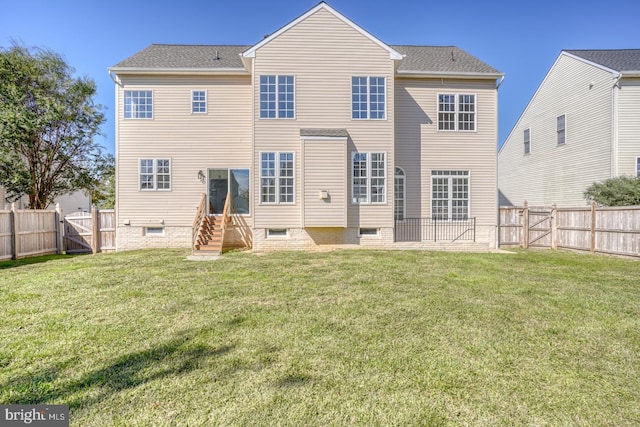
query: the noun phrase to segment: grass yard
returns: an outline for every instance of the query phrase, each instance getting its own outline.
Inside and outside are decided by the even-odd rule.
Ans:
[[[246,253],[229,253],[216,262],[186,262],[184,251],[164,250],[68,257],[61,256],[0,263],[0,404],[37,403],[70,404],[72,426],[325,425],[464,425],[611,426],[640,425],[640,265],[638,261],[551,251],[520,251],[513,255],[427,252],[341,251],[325,253],[276,253],[259,257]]]

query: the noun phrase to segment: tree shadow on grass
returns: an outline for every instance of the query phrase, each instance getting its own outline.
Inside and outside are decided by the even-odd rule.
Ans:
[[[77,380],[65,380],[65,366],[70,363],[61,363],[54,367],[50,367],[35,373],[15,377],[0,385],[0,404],[40,404],[56,402],[63,402],[73,408],[96,404],[119,392],[136,387],[155,380],[178,376],[197,369],[209,359],[223,356],[233,350],[234,346],[221,346],[216,348],[203,344],[192,343],[190,337],[181,337],[149,349],[124,355],[106,367],[88,372]]]
[[[21,258],[16,260],[12,260],[0,261],[0,270],[14,268],[27,265],[43,263],[54,260],[65,259],[80,256],[84,256],[84,254],[76,254],[72,255],[62,254],[57,254],[53,255],[48,255],[31,257],[25,258]]]

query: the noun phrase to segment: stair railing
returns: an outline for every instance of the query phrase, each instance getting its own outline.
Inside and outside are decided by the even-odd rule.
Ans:
[[[232,210],[233,200],[229,191],[226,197],[222,215],[221,222],[220,252],[222,251],[224,244],[225,231],[228,223],[232,222],[231,214]]]
[[[206,195],[207,194],[203,193],[199,204],[197,209],[196,214],[193,225],[192,234],[192,249],[194,250],[196,249],[197,239],[203,222],[206,215]]]

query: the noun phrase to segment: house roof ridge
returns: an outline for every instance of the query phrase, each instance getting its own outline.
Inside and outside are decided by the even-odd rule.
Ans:
[[[159,46],[182,47],[239,47],[252,46],[249,44],[204,44],[198,43],[194,44],[182,43],[152,43],[146,47],[155,46]]]

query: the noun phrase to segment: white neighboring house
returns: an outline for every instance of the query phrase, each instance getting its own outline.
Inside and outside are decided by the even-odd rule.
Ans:
[[[498,162],[500,205],[521,205],[525,200],[531,205],[579,206],[587,204],[582,194],[592,183],[621,175],[640,176],[640,49],[622,50],[566,50],[561,52],[499,151]]]
[[[91,209],[91,198],[87,191],[80,190],[59,196],[55,202],[60,204],[60,208],[63,216],[75,212],[89,212]],[[6,196],[4,187],[0,187],[0,206],[5,210],[11,209],[11,203],[5,199]],[[24,196],[16,202],[16,209],[26,209],[28,205],[28,196]],[[55,208],[55,204],[46,207],[49,209]]]

